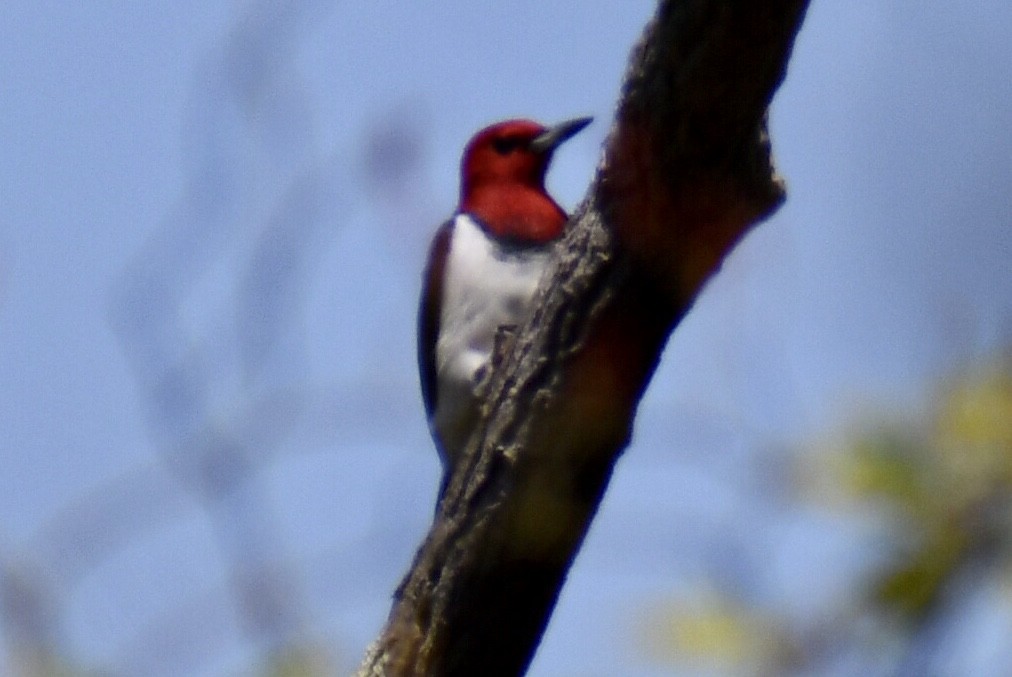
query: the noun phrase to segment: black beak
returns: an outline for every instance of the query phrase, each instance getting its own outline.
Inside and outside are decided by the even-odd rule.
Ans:
[[[536,137],[530,144],[530,148],[536,152],[541,153],[551,152],[561,144],[576,134],[592,122],[593,117],[582,117],[569,120],[550,127]]]

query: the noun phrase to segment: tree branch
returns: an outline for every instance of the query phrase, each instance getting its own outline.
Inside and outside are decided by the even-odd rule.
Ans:
[[[634,49],[620,105],[597,175],[558,249],[554,272],[542,282],[533,315],[516,335],[504,335],[485,394],[486,415],[450,481],[429,534],[397,592],[387,627],[368,653],[358,675],[517,675],[528,667],[567,573],[606,487],[612,468],[628,441],[635,410],[670,333],[722,259],[752,224],[773,212],[783,200],[783,186],[773,171],[765,120],[771,96],[783,78],[792,44],[807,6],[807,0],[672,0],[661,3],[640,44]]]

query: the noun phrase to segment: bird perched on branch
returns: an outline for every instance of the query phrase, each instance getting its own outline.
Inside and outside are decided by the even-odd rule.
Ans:
[[[526,317],[534,292],[549,261],[551,244],[561,236],[568,216],[544,188],[544,180],[555,148],[591,123],[590,117],[574,119],[549,127],[527,120],[511,120],[494,124],[478,132],[468,143],[462,156],[460,200],[455,216],[438,229],[431,248],[424,278],[418,329],[418,354],[422,392],[430,428],[444,467],[444,486],[480,418],[480,402],[475,390],[488,371],[499,328],[519,325]]]

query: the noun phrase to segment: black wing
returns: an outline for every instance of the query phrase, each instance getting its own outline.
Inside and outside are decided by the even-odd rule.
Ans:
[[[430,420],[435,412],[437,395],[436,346],[440,328],[440,313],[445,265],[455,221],[451,220],[443,224],[437,232],[429,252],[428,262],[423,277],[423,284],[418,319],[418,360],[421,388],[427,416]]]

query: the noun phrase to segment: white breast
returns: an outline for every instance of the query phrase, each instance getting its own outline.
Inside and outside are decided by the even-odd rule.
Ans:
[[[440,333],[436,349],[438,378],[472,380],[475,373],[490,357],[496,333],[500,326],[518,324],[523,320],[531,299],[549,259],[549,247],[520,249],[504,247],[494,241],[468,215],[457,215],[446,265],[440,324]]]
[[[445,268],[439,334],[436,345],[437,403],[433,423],[446,454],[452,457],[458,455],[470,434],[478,415],[475,389],[482,370],[489,362],[499,328],[506,325],[517,325],[524,320],[533,295],[550,258],[550,246],[520,249],[501,245],[493,240],[467,215],[458,215],[455,220]]]

